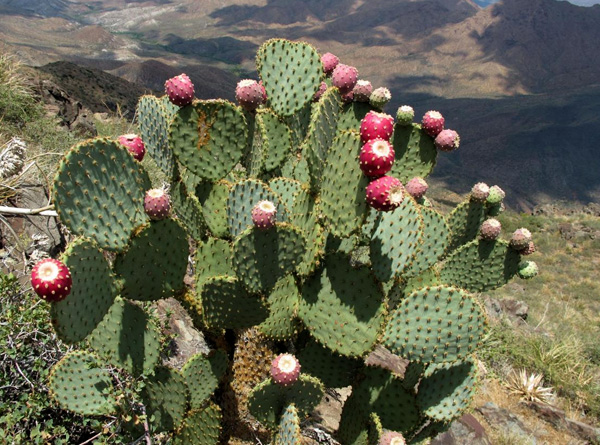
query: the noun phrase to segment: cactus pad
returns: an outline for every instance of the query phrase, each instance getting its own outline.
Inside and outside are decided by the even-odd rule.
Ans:
[[[222,417],[221,410],[217,405],[210,403],[204,407],[188,412],[186,416],[183,424],[173,437],[173,445],[217,445],[219,442],[219,437],[221,430],[220,422]]]
[[[257,113],[256,120],[261,135],[263,156],[262,157],[264,169],[267,171],[271,171],[281,166],[287,158],[291,150],[291,131],[283,121],[273,113],[267,110],[261,110]]]
[[[199,183],[196,188],[196,195],[201,203],[205,222],[208,227],[214,236],[219,237],[229,237],[229,229],[227,219],[227,203],[229,195],[229,187],[228,183],[224,181],[214,183],[206,182]]]
[[[190,358],[181,370],[189,389],[190,395],[190,405],[192,410],[201,409],[204,403],[218,387],[219,383],[227,368],[228,360],[226,353],[221,350],[217,350],[207,357],[202,354],[197,354]]]
[[[335,353],[310,338],[304,347],[297,353],[298,359],[302,366],[302,371],[320,379],[327,388],[339,388],[351,385],[356,374],[362,365],[362,361],[355,358],[345,357]]]
[[[173,189],[171,195],[174,211],[177,217],[184,227],[189,235],[195,239],[200,240],[204,238],[206,234],[207,227],[204,219],[202,206],[196,196],[188,194],[184,183],[178,183]]]
[[[451,251],[475,239],[479,233],[481,225],[486,220],[485,204],[474,200],[468,200],[459,204],[450,214],[447,219],[449,227],[451,231],[451,238],[449,243],[448,250]]]
[[[437,150],[434,143],[434,139],[424,132],[419,124],[413,124],[410,126],[401,125],[397,123],[394,128],[393,136],[391,141],[396,155],[395,161],[391,171],[389,174],[397,178],[404,184],[414,177],[426,178],[431,172],[436,164],[437,154]]]
[[[188,389],[184,378],[177,370],[161,366],[155,369],[154,374],[148,377],[142,392],[142,398],[145,404],[146,410],[150,423],[155,431],[171,431],[177,428],[181,424],[184,419],[186,411],[188,396]]]
[[[419,209],[424,222],[423,226],[422,243],[417,250],[415,258],[411,267],[406,271],[405,276],[415,277],[424,272],[437,263],[444,253],[448,244],[450,231],[443,216],[436,211],[430,208],[421,206]]]
[[[281,419],[277,429],[274,445],[301,445],[303,442],[300,427],[300,422],[297,410],[294,404],[290,404],[285,409],[281,417]]]
[[[204,283],[208,278],[225,275],[234,276],[235,272],[232,265],[231,247],[228,241],[215,238],[210,238],[203,242],[198,243],[196,254],[196,265],[195,270],[196,286],[196,290],[200,292]]]
[[[273,339],[282,340],[291,338],[298,330],[298,323],[296,316],[300,297],[293,275],[288,275],[278,280],[268,298],[269,310],[269,317],[257,327],[260,332],[267,337]]]

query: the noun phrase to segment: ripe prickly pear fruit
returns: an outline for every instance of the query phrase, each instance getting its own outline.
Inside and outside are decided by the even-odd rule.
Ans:
[[[372,83],[367,80],[358,80],[353,90],[354,100],[358,102],[369,102],[371,95],[373,91]]]
[[[328,52],[321,56],[321,61],[323,65],[323,70],[327,76],[331,76],[334,70],[339,63],[339,58],[333,54]]]
[[[374,111],[369,111],[361,121],[360,131],[361,139],[363,144],[369,141],[377,138],[389,141],[393,132],[394,125],[394,121],[393,117],[387,114]]]
[[[161,220],[169,216],[171,208],[171,202],[170,197],[164,188],[156,188],[147,190],[144,201],[144,208],[147,215],[153,220]]]
[[[498,204],[502,202],[505,197],[505,193],[499,186],[495,185],[491,187],[490,186],[488,196],[486,200],[488,204]]]
[[[530,255],[534,253],[535,253],[536,249],[535,245],[533,241],[530,241],[527,246],[523,249],[519,251],[520,254],[524,256]]]
[[[369,98],[369,102],[371,106],[378,109],[382,109],[391,99],[391,93],[388,88],[383,87],[379,87],[372,92]]]
[[[55,259],[49,258],[40,261],[34,266],[31,272],[31,283],[34,290],[38,296],[49,302],[57,302],[62,300],[68,296],[71,291],[72,285],[72,278],[69,270],[65,264]]]
[[[281,354],[272,361],[270,372],[273,380],[276,384],[283,386],[287,386],[291,385],[297,381],[300,373],[301,367],[299,361],[291,354],[285,353],[287,354]]]
[[[341,98],[344,103],[350,103],[354,101],[354,95],[353,91],[349,91],[341,95]]]
[[[370,177],[378,177],[383,175],[390,171],[395,159],[395,153],[393,147],[388,141],[381,139],[375,139],[367,142],[361,149],[359,157],[360,167],[364,174]]]
[[[524,228],[519,228],[515,230],[510,240],[510,246],[514,249],[520,251],[528,247],[529,244],[532,240],[532,234],[528,229]]]
[[[437,135],[434,142],[437,149],[441,151],[448,152],[454,151],[459,147],[460,143],[460,138],[457,132],[453,130],[448,129],[444,129]]]
[[[358,70],[354,67],[348,65],[342,64],[338,64],[333,71],[331,77],[333,86],[337,87],[342,95],[351,91],[352,91],[358,80]]]
[[[144,142],[142,140],[138,135],[134,134],[127,134],[119,136],[118,141],[121,145],[125,146],[137,161],[141,162],[143,159],[146,151]]]
[[[314,93],[313,100],[315,102],[317,102],[325,92],[327,89],[327,85],[324,81],[320,84],[319,88],[315,94]]]
[[[264,85],[261,79],[258,83],[262,93],[262,102],[265,103],[266,103],[268,96],[267,98],[266,88],[265,90]]]
[[[255,226],[256,227],[262,229],[268,229],[274,226],[276,222],[276,218],[277,210],[273,202],[267,200],[263,200],[258,202],[253,208],[251,213],[252,215],[252,220]]]
[[[470,198],[472,201],[484,203],[487,199],[489,194],[490,188],[487,184],[481,182],[475,184],[472,188]]]
[[[386,431],[381,437],[378,445],[406,445],[406,442],[402,434],[397,432],[391,431]]]
[[[241,107],[248,111],[254,111],[261,105],[264,103],[265,93],[264,87],[260,85],[257,81],[250,79],[245,79],[238,82],[235,92],[236,99]]]
[[[396,120],[398,124],[404,126],[408,126],[412,124],[414,117],[414,109],[410,106],[404,105],[399,107],[396,114]]]
[[[401,203],[404,197],[404,188],[400,180],[391,176],[383,176],[374,180],[366,187],[367,203],[376,210],[383,211],[390,211],[398,207]]]
[[[538,267],[536,263],[532,261],[522,261],[519,265],[518,276],[523,279],[528,279],[533,278],[538,275],[539,271]]]
[[[405,188],[406,191],[417,200],[419,200],[424,197],[425,194],[428,189],[428,184],[423,178],[419,177],[415,177],[406,183]]]
[[[426,112],[422,119],[422,127],[425,132],[430,136],[435,138],[444,128],[445,120],[441,113],[437,111],[432,110],[427,112]]]
[[[194,93],[194,86],[190,79],[186,74],[183,73],[179,75],[169,79],[165,83],[165,91],[170,101],[175,105],[182,107],[188,105],[193,101]]]
[[[501,231],[501,223],[497,219],[493,218],[489,218],[483,222],[480,228],[480,234],[483,240],[487,240],[491,240],[490,241],[498,239]]]

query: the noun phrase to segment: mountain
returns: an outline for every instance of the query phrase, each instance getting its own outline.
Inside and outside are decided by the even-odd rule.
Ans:
[[[514,203],[526,208],[536,203],[556,199],[600,200],[600,183],[588,172],[600,165],[599,157],[588,141],[600,140],[600,91],[600,54],[595,47],[600,38],[600,6],[583,8],[561,0],[503,0],[487,6],[484,0],[310,0],[301,2],[289,0],[208,0],[201,2],[191,0],[21,1],[0,0],[0,40],[32,66],[65,60],[90,69],[98,69],[154,90],[161,90],[164,79],[184,71],[191,75],[200,98],[221,97],[232,99],[235,83],[243,77],[255,77],[254,57],[257,47],[268,38],[279,37],[309,41],[321,52],[332,51],[345,63],[356,65],[362,77],[370,80],[374,86],[388,86],[394,96],[386,111],[406,103],[414,106],[419,116],[429,109],[438,109],[447,116],[447,124],[462,134],[463,147],[453,155],[441,156],[437,176],[452,190],[464,192],[477,180],[499,184],[516,197]]]

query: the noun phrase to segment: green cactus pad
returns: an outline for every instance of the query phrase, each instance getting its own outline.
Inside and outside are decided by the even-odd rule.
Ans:
[[[222,350],[217,350],[207,357],[202,354],[197,354],[191,357],[182,368],[181,372],[185,379],[190,392],[190,405],[192,410],[200,409],[217,388],[227,368],[228,362],[227,354]]]
[[[66,343],[76,343],[86,338],[101,321],[113,303],[118,291],[110,266],[100,250],[90,241],[83,239],[79,239],[70,244],[64,254],[63,261],[70,271],[73,282],[71,293],[64,300],[54,303],[50,307],[50,313],[53,326],[59,338]]]
[[[172,115],[164,106],[164,101],[152,95],[143,95],[138,102],[136,112],[140,133],[147,152],[167,178],[174,178],[176,169],[174,156],[168,145],[168,131],[169,125]]]
[[[412,126],[407,126],[396,124],[391,142],[394,148],[395,154],[395,162],[389,175],[396,177],[404,184],[414,177],[426,178],[431,172],[436,164],[437,154],[437,150],[434,143],[434,139],[424,132],[419,124],[412,124]]]
[[[188,263],[189,247],[185,230],[172,218],[150,223],[133,238],[127,251],[116,258],[114,266],[115,271],[124,281],[122,296],[132,299],[147,301],[151,301],[172,296],[184,287],[183,279],[186,273]]]
[[[337,136],[329,150],[329,160],[323,168],[322,175],[323,179],[321,187],[321,210],[327,222],[325,229],[337,236],[343,238],[358,230],[365,219],[367,210],[366,194],[365,189],[369,182],[368,178],[362,173],[358,160],[358,156],[361,148],[359,135],[351,132],[343,132]]]
[[[160,336],[157,326],[150,319],[147,313],[137,305],[117,297],[114,303],[106,315],[89,337],[89,344],[111,363],[125,369],[130,373],[136,375],[150,372],[158,362],[160,349]]]
[[[247,179],[234,184],[230,191],[227,206],[227,217],[229,232],[234,239],[247,229],[253,226],[251,211],[256,204],[263,200],[271,201],[275,206],[277,210],[276,219],[279,222],[285,222],[287,213],[285,207],[280,204],[279,196],[264,183],[261,181],[253,179]]]
[[[227,217],[227,204],[229,196],[229,185],[226,181],[221,181],[214,183],[206,181],[200,183],[196,188],[196,195],[201,203],[205,222],[213,236],[223,238],[229,236],[229,229]]]
[[[294,404],[291,404],[286,407],[281,416],[280,422],[278,426],[274,442],[274,445],[300,445],[304,443],[301,436],[300,423],[298,412]]]
[[[310,413],[320,402],[324,394],[324,389],[323,385],[317,378],[310,376],[301,374],[295,383],[286,387],[276,384],[269,378],[262,382],[253,389],[248,398],[248,407],[251,414],[261,423],[270,428],[275,429],[278,424],[286,406],[292,403],[295,405],[298,412],[298,416],[302,418]]]
[[[319,54],[313,46],[302,42],[293,42],[281,39],[271,39],[264,43],[258,51],[256,61],[257,69],[265,87],[269,103],[277,114],[283,116],[289,116],[297,112],[310,102],[318,89],[323,75],[322,65]]]
[[[291,142],[291,132],[287,125],[276,115],[268,110],[264,109],[257,112],[256,119],[261,135],[263,155],[263,161],[264,169],[268,172],[280,167],[287,158],[290,153],[292,147]]]
[[[369,111],[374,110],[369,104],[361,102],[352,102],[343,106],[342,111],[339,116],[337,130],[340,131],[353,131],[358,132],[360,129],[361,122]]]
[[[444,363],[462,359],[475,351],[485,335],[487,324],[484,311],[477,301],[464,290],[445,286],[435,286],[416,290],[406,297],[391,314],[383,338],[384,345],[392,352],[402,357],[422,363]]]
[[[196,196],[188,194],[184,183],[177,183],[171,193],[172,203],[175,214],[186,230],[191,237],[197,240],[205,238],[207,229],[204,219],[202,206]]]
[[[221,428],[220,424],[222,417],[221,410],[217,404],[210,403],[204,407],[188,412],[186,416],[183,424],[173,437],[173,445],[218,445]]]
[[[325,258],[324,267],[308,278],[302,288],[298,314],[315,339],[330,349],[345,356],[358,357],[365,355],[374,346],[381,328],[384,311],[382,292],[368,268],[364,267],[355,269],[350,266],[348,256],[341,254],[331,254]]]
[[[289,210],[293,209],[295,195],[297,195],[302,186],[300,182],[295,180],[284,177],[277,177],[270,180],[268,185],[270,189],[274,191],[279,197],[282,204]]]
[[[422,238],[423,241],[416,253],[416,255],[411,267],[405,272],[404,277],[415,277],[427,270],[438,262],[446,250],[449,241],[450,231],[446,223],[443,215],[430,208],[420,206],[419,210],[424,223],[422,229],[423,229]]]
[[[383,434],[383,428],[380,417],[375,413],[371,413],[369,420],[368,439],[368,445],[379,445]]]
[[[421,249],[423,229],[423,219],[416,203],[410,196],[405,196],[399,207],[392,211],[386,212],[381,212],[377,219],[370,243],[370,256],[375,276],[381,281],[385,282],[402,276],[406,269],[410,268],[418,251]]]
[[[486,219],[485,204],[471,200],[467,200],[459,204],[448,216],[447,221],[451,232],[451,236],[448,247],[449,252],[475,239],[478,235],[482,224]]]
[[[93,354],[82,351],[70,351],[61,360],[54,365],[50,372],[48,386],[50,395],[63,408],[84,416],[95,415],[110,415],[116,412],[117,401],[114,394],[114,390],[110,373],[104,368],[104,364]]]
[[[402,383],[405,389],[412,391],[414,391],[415,387],[419,382],[423,376],[426,368],[424,364],[416,361],[412,361],[406,366],[404,377]]]
[[[429,421],[424,428],[423,428],[415,435],[411,439],[409,443],[412,445],[425,445],[429,444],[432,437],[435,437],[445,432],[449,429],[453,422]]]
[[[294,197],[294,203],[291,212],[291,223],[303,230],[305,236],[306,244],[305,254],[296,269],[298,273],[303,276],[307,276],[315,270],[324,254],[325,238],[324,230],[317,222],[316,216],[318,212],[316,208],[316,203],[314,197],[308,193],[308,188],[303,188],[298,191]]]
[[[502,240],[489,241],[483,240],[473,240],[453,252],[446,260],[440,271],[440,282],[461,287],[471,292],[483,292],[501,287],[517,274],[519,269],[520,256],[514,249],[510,248],[507,242]]]
[[[278,222],[274,227],[267,229],[253,227],[240,234],[233,244],[233,266],[240,281],[253,293],[264,292],[269,292],[280,278],[294,271],[305,251],[305,241],[301,230],[288,224]]]
[[[292,147],[300,147],[303,141],[305,140],[310,122],[314,103],[310,102],[302,107],[300,111],[289,116],[283,116],[283,119],[290,129],[292,138]]]
[[[192,105],[181,108],[177,113],[171,123],[169,135],[169,144],[179,162],[197,176],[207,180],[218,180],[225,177],[242,157],[246,144],[246,122],[240,109],[228,101],[220,100],[210,100],[208,101],[195,101]]]
[[[420,381],[417,397],[417,402],[421,410],[430,418],[436,421],[449,422],[459,417],[469,406],[474,396],[477,382],[476,366],[473,360],[467,360],[449,365],[433,365],[428,367],[424,378]]]
[[[236,277],[221,276],[207,279],[204,284],[202,291],[202,302],[204,310],[204,317],[206,325],[212,329],[240,329],[252,327],[265,321],[269,314],[266,304],[262,299],[254,295],[250,295],[239,282]]]
[[[269,312],[269,317],[256,328],[269,339],[283,340],[291,338],[299,329],[296,316],[300,295],[293,276],[288,275],[278,280],[268,298]]]
[[[234,276],[235,272],[232,264],[231,247],[228,241],[215,238],[210,238],[203,242],[198,243],[196,254],[196,265],[195,270],[196,286],[196,290],[200,293],[204,283],[208,278],[225,275]]]
[[[320,379],[327,388],[339,388],[351,385],[357,372],[362,366],[363,362],[359,359],[342,356],[321,345],[312,339],[309,339],[304,347],[298,350],[297,357],[302,367],[302,372],[312,375]]]
[[[339,426],[336,437],[339,442],[345,445],[364,445],[368,444],[369,427],[370,417],[370,408],[368,405],[368,399],[363,391],[359,395],[353,387],[353,392],[344,403]]]
[[[65,156],[60,164],[54,181],[55,205],[61,221],[72,233],[90,238],[96,242],[103,249],[119,251],[125,248],[132,232],[139,226],[148,220],[143,207],[145,188],[145,177],[139,164],[123,146],[107,139],[97,138],[74,146]]]
[[[177,428],[184,421],[188,399],[188,389],[183,376],[177,370],[161,366],[155,369],[154,374],[148,377],[142,392],[142,398],[145,404],[146,412],[153,430],[157,432],[164,431],[171,431]]]

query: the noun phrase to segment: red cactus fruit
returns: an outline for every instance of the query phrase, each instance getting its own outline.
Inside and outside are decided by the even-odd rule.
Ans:
[[[256,81],[251,79],[245,79],[238,82],[235,93],[236,99],[241,107],[248,111],[254,111],[261,105],[264,103],[266,94],[263,86]]]
[[[354,95],[353,91],[349,91],[341,95],[341,98],[344,103],[350,103],[354,101]]]
[[[408,193],[416,199],[419,200],[424,196],[428,189],[428,184],[423,178],[419,177],[415,177],[406,183],[405,188]]]
[[[179,75],[169,79],[165,83],[165,91],[170,101],[175,105],[182,107],[188,105],[193,101],[194,93],[194,86],[190,79],[186,74],[183,73]]]
[[[520,254],[525,256],[528,255],[534,254],[536,250],[535,243],[534,245],[533,241],[530,241],[527,246],[523,249],[519,251]]]
[[[171,208],[171,202],[170,197],[164,188],[157,188],[146,191],[144,202],[144,208],[147,215],[154,220],[161,220],[165,218],[169,215]]]
[[[55,259],[48,258],[40,261],[34,266],[31,272],[31,283],[34,290],[38,296],[49,302],[57,302],[62,300],[68,296],[71,291],[72,285],[72,278],[69,270],[65,264]]]
[[[127,134],[119,136],[118,141],[121,145],[125,146],[137,161],[141,162],[143,159],[146,151],[144,142],[142,140],[138,135],[134,134]]]
[[[373,91],[372,83],[367,80],[358,80],[353,90],[352,91],[354,96],[354,100],[358,102],[369,102],[370,97]]]
[[[379,138],[387,141],[390,139],[393,132],[394,125],[394,121],[393,117],[387,114],[374,111],[371,111],[362,119],[360,129],[361,140],[363,144],[370,140]]]
[[[528,229],[524,228],[518,228],[513,234],[510,240],[510,246],[514,249],[520,251],[524,249],[528,248],[529,244],[532,240],[532,234]]]
[[[398,179],[391,176],[383,176],[374,180],[366,187],[367,203],[376,210],[383,211],[389,211],[398,207],[401,203],[404,197],[404,188],[402,184]]]
[[[501,230],[501,223],[497,219],[493,218],[489,218],[483,222],[480,228],[480,234],[483,240],[495,240],[499,237]]]
[[[434,142],[437,149],[441,151],[448,152],[454,151],[459,147],[460,143],[460,138],[457,132],[453,130],[448,129],[444,129],[437,135]]]
[[[267,100],[267,94],[262,81],[261,79],[258,83],[261,89],[262,93],[263,102],[264,104]]]
[[[489,194],[490,188],[487,184],[481,182],[476,184],[472,187],[471,194],[471,200],[482,203],[487,200]]]
[[[268,229],[274,226],[276,222],[276,218],[277,210],[273,202],[267,200],[263,200],[258,202],[253,208],[251,213],[252,215],[252,220],[255,226],[256,227],[262,229]]]
[[[314,93],[313,100],[315,102],[317,102],[325,92],[327,89],[327,85],[324,81],[320,84],[319,88],[315,94]]]
[[[402,434],[397,432],[391,431],[386,431],[381,437],[378,445],[406,445],[406,442]]]
[[[339,58],[333,54],[329,52],[327,52],[321,56],[321,61],[323,65],[323,69],[326,75],[330,76],[336,67],[339,63]]]
[[[301,366],[297,359],[291,354],[281,354],[272,361],[270,372],[273,380],[276,384],[283,386],[287,386],[291,385],[297,381],[301,370]]]
[[[367,142],[361,149],[359,157],[360,167],[364,174],[370,177],[378,177],[383,175],[390,171],[395,159],[395,153],[393,147],[388,141],[381,139],[375,139]]]
[[[338,64],[333,71],[331,77],[333,86],[337,87],[342,95],[343,94],[352,91],[358,80],[358,70],[354,67],[347,65],[342,64]]]
[[[445,121],[443,116],[437,111],[429,111],[422,117],[422,127],[425,132],[429,135],[434,138],[444,129],[444,125]]]

